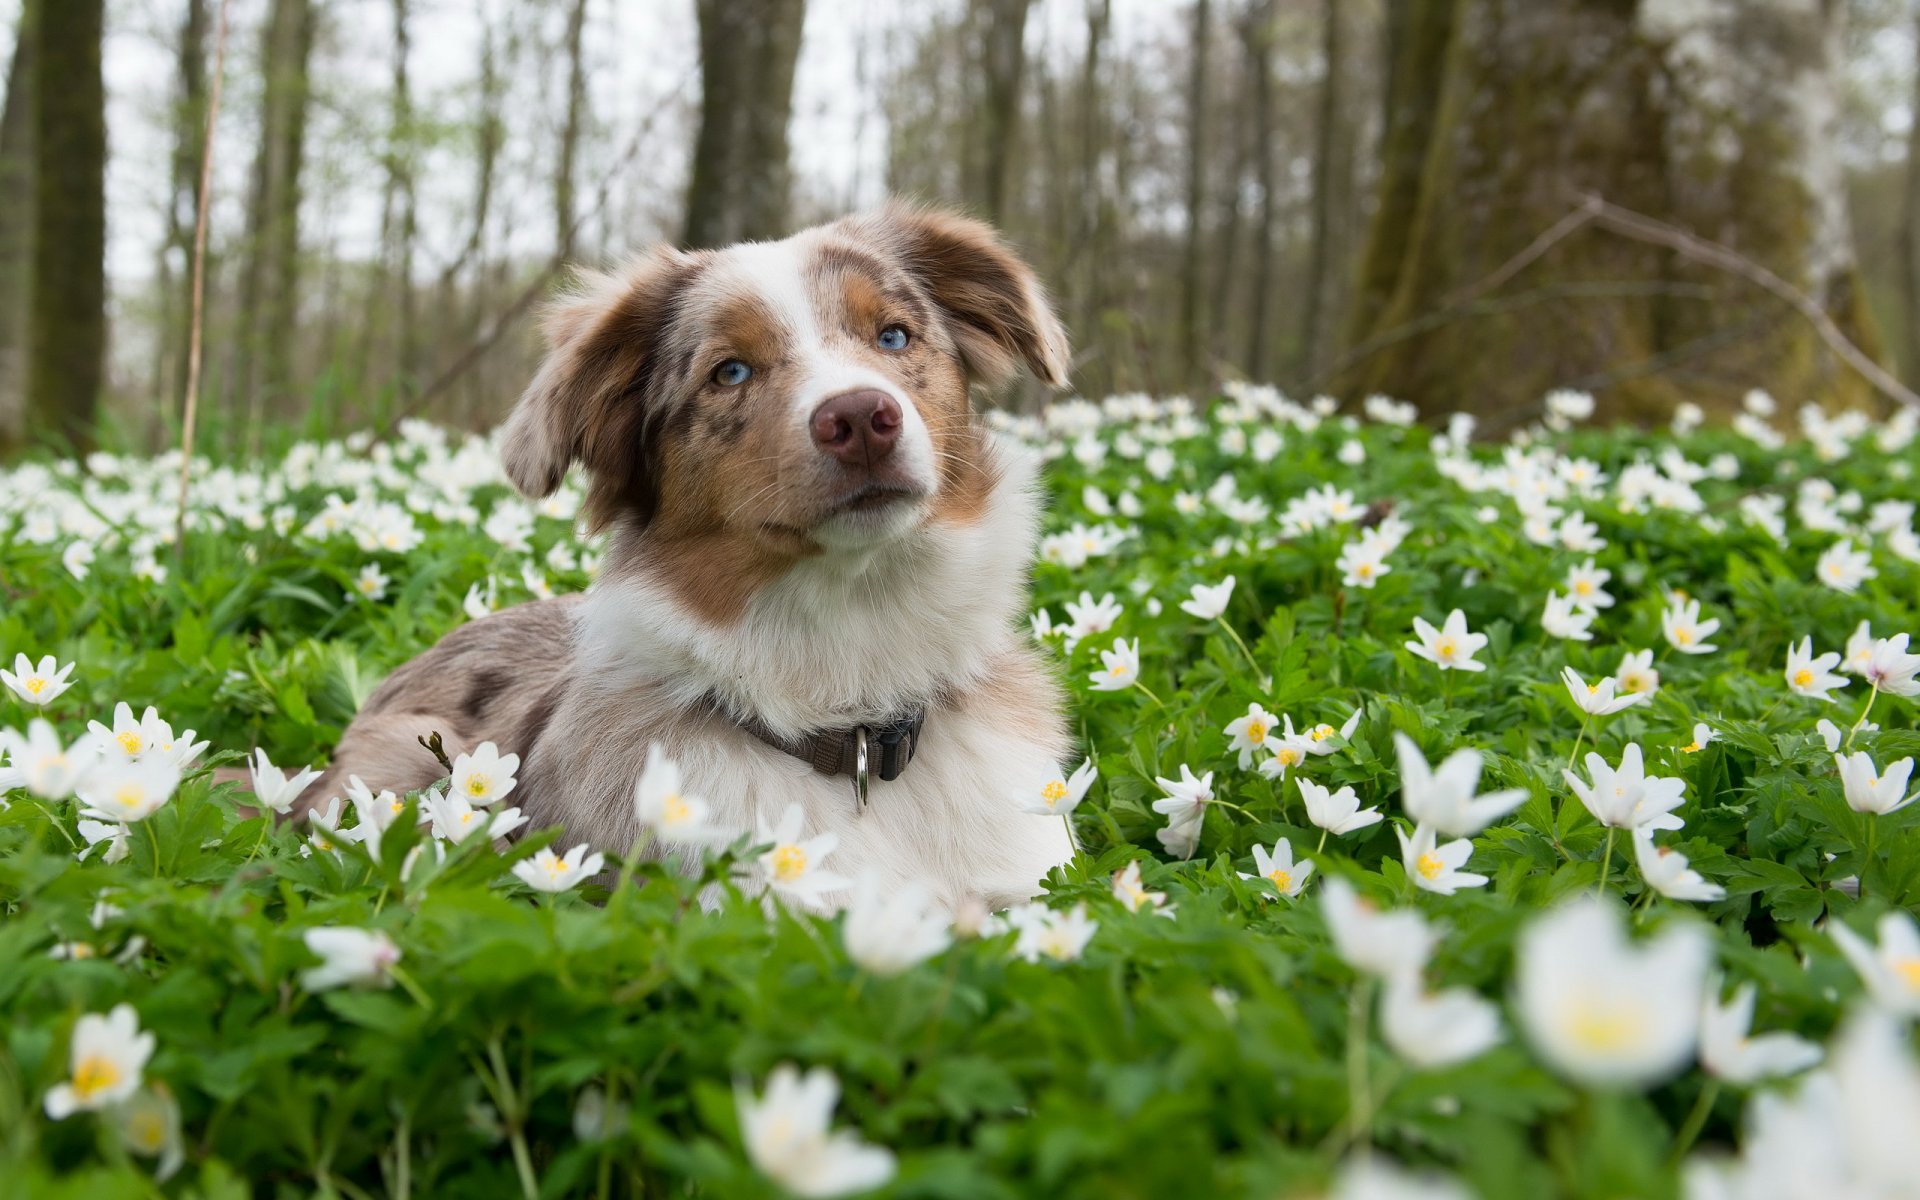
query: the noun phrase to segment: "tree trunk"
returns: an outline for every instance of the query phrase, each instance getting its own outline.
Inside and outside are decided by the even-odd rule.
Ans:
[[[969,123],[968,201],[984,218],[997,224],[1004,219],[1020,124],[1023,78],[1026,60],[1024,36],[1031,0],[971,0],[968,12],[969,38],[976,57],[975,75],[981,90],[974,112],[977,118]]]
[[[1203,308],[1206,189],[1209,59],[1211,37],[1209,0],[1196,0],[1194,5],[1187,101],[1188,129],[1185,247],[1183,265],[1181,319],[1181,359],[1184,384],[1203,383],[1206,375],[1205,317]]]
[[[1249,12],[1241,29],[1251,83],[1256,170],[1260,199],[1253,241],[1253,265],[1246,370],[1252,381],[1266,382],[1273,362],[1269,352],[1273,332],[1270,311],[1273,287],[1278,193],[1278,151],[1275,143],[1272,54],[1277,8],[1274,0],[1261,0]]]
[[[191,257],[199,200],[200,168],[205,136],[206,110],[206,43],[209,30],[208,0],[186,0],[178,33],[173,147],[166,233],[159,256],[157,274],[161,308],[152,382],[154,396],[180,396],[185,390],[191,299]],[[165,411],[156,405],[155,416]]]
[[[1862,399],[1865,381],[1844,373],[1804,319],[1739,279],[1598,228],[1580,229],[1516,269],[1517,257],[1589,193],[1698,232],[1771,269],[1811,295],[1871,354],[1879,343],[1861,301],[1837,153],[1842,4],[1702,6],[1683,0],[1445,0],[1428,5],[1412,0],[1396,56],[1388,147],[1360,291],[1355,298],[1346,392],[1388,391],[1437,414],[1468,407],[1509,425],[1534,412],[1542,393],[1560,386],[1592,390],[1607,416],[1662,421],[1682,397],[1726,404],[1755,386],[1797,401]]]
[[[382,217],[384,301],[391,306],[391,343],[394,383],[399,394],[410,395],[420,368],[414,273],[418,229],[415,172],[417,137],[410,79],[412,17],[410,0],[391,0],[394,35],[390,71],[389,110]],[[361,334],[360,375],[364,383],[371,383],[371,347],[376,325],[383,320],[382,305],[374,305]]]
[[[1905,323],[1904,340],[1904,374],[1910,386],[1920,383],[1920,21],[1916,21],[1915,90],[1908,139],[1901,235],[1901,280]]]
[[[34,46],[31,6],[22,14],[8,80],[4,110],[0,112],[0,460],[10,456],[25,443],[26,352],[31,294],[35,190],[33,142]]]
[[[291,348],[296,320],[299,264],[301,182],[309,92],[308,65],[315,34],[315,16],[310,0],[273,0],[261,40],[264,78],[260,140],[256,153],[248,210],[248,267],[242,289],[241,363],[237,375],[238,396],[247,405],[249,440],[256,442],[264,416],[285,402],[293,390]]]
[[[28,320],[27,425],[30,432],[76,454],[91,450],[103,377],[105,342],[105,95],[102,71],[104,0],[35,0],[30,5],[35,36],[34,139],[36,203],[32,287]]]
[[[788,135],[793,83],[805,17],[805,0],[697,0],[702,80],[702,108],[689,189],[685,243],[691,247],[711,247],[744,240],[775,238],[787,232],[790,179]]]
[[[575,165],[582,131],[587,119],[587,94],[583,45],[587,0],[572,0],[566,32],[565,49],[568,65],[568,100],[555,171],[554,185],[555,255],[563,259],[573,257],[575,235]]]
[[[1317,376],[1322,368],[1326,340],[1325,317],[1338,248],[1335,227],[1336,213],[1346,169],[1344,159],[1347,143],[1341,128],[1345,112],[1345,55],[1340,0],[1322,0],[1323,76],[1319,99],[1314,160],[1308,272],[1304,288],[1299,353],[1305,376]]]

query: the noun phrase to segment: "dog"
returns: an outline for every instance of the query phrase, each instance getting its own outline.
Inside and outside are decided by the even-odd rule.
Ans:
[[[830,831],[839,841],[824,869],[893,887],[914,880],[955,911],[1025,901],[1074,848],[1061,820],[1019,810],[1013,798],[1055,778],[1069,746],[1058,683],[1020,627],[1039,516],[1036,462],[994,438],[973,413],[973,389],[1003,383],[1021,364],[1046,385],[1066,383],[1067,335],[1032,270],[984,223],[898,202],[777,240],[703,252],[656,248],[612,274],[588,273],[546,315],[547,356],[500,431],[504,473],[530,499],[551,496],[574,465],[585,469],[584,523],[609,535],[599,576],[586,593],[515,606],[459,627],[385,680],[345,731],[329,769],[302,796],[305,807],[335,795],[355,775],[374,789],[422,789],[446,773],[417,739],[438,732],[450,757],[486,741],[522,757],[515,800],[536,825],[565,825],[570,839],[621,851],[636,841],[635,785],[652,746],[672,759],[722,830],[763,832],[797,803],[807,837]]]

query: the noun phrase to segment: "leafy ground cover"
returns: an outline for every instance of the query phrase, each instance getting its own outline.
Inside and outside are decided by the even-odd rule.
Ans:
[[[260,750],[273,764],[317,763],[380,676],[464,619],[589,582],[594,552],[572,537],[573,491],[530,507],[506,488],[486,442],[410,425],[394,443],[303,444],[258,469],[196,471],[184,545],[173,545],[176,461],[97,456],[0,474],[0,1180],[9,1196],[833,1195],[1911,1197],[1920,1070],[1910,1022],[1920,1012],[1920,805],[1913,805],[1920,541],[1914,532],[1914,421],[1796,415],[1751,397],[1734,427],[1637,431],[1580,428],[1584,399],[1548,397],[1541,422],[1502,444],[1471,444],[1467,421],[1428,430],[1386,400],[1347,415],[1246,388],[1204,408],[1137,397],[1054,407],[1043,419],[1001,421],[1046,458],[1054,500],[1036,570],[1035,635],[1069,680],[1087,761],[1008,806],[1059,812],[1083,851],[1033,906],[1002,914],[936,912],[922,897],[857,894],[848,913],[807,915],[780,848],[806,830],[726,831],[669,862],[518,829],[510,783],[515,763],[480,755],[451,763],[447,791],[347,798],[321,825],[250,816],[214,768]],[[639,783],[640,814],[656,828],[697,821],[666,762]],[[298,790],[280,768],[250,760],[263,802]]]

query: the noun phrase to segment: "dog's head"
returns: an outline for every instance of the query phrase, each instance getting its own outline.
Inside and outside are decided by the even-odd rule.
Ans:
[[[970,385],[1000,381],[1021,363],[1050,385],[1066,382],[1066,336],[1030,269],[986,226],[962,217],[896,204],[774,241],[699,252],[656,249],[615,274],[591,274],[548,315],[549,355],[508,421],[503,437],[504,464],[512,483],[529,496],[549,495],[576,461],[590,473],[585,513],[590,525],[646,528],[670,542],[728,541],[737,549],[785,558],[873,546],[942,516],[961,517],[983,502],[993,483],[970,407]]]

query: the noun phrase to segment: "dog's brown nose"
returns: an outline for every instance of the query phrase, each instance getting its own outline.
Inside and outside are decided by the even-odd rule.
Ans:
[[[898,438],[902,425],[902,411],[894,399],[882,391],[869,389],[847,393],[827,399],[811,416],[811,431],[814,442],[821,450],[848,465],[874,467],[890,454]]]

